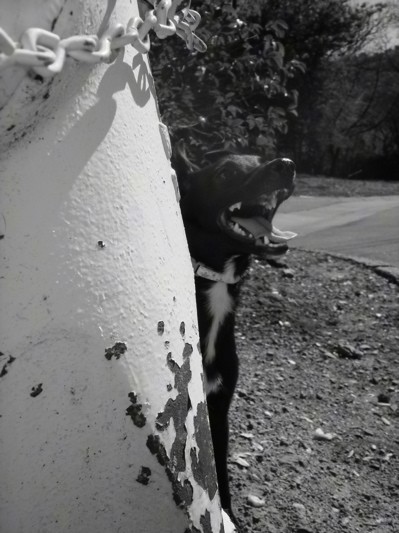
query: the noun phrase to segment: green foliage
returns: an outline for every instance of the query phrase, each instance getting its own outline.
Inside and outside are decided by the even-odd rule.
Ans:
[[[151,60],[162,117],[169,127],[173,138],[186,138],[193,150],[199,153],[207,149],[242,147],[272,155],[275,149],[276,135],[287,133],[287,116],[296,114],[298,92],[294,89],[292,82],[297,72],[304,71],[304,65],[293,57],[286,61],[284,47],[280,39],[286,35],[287,26],[283,20],[271,20],[264,24],[260,23],[260,13],[256,14],[252,8],[248,14],[246,9],[237,10],[227,1],[217,4],[212,0],[192,2],[192,7],[200,11],[202,18],[201,26],[197,31],[208,47],[206,54],[190,53],[184,47],[184,43],[171,39],[152,45]]]

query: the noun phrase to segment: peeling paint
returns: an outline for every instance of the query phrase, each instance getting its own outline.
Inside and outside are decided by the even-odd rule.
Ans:
[[[184,509],[193,503],[193,489],[190,481],[186,479],[182,483],[178,479],[179,472],[177,471],[175,466],[168,456],[164,446],[161,442],[159,435],[149,435],[147,441],[147,447],[151,453],[151,454],[155,456],[159,464],[164,467],[167,476],[172,486],[173,498],[177,506]]]
[[[198,454],[195,448],[190,449],[190,454],[193,474],[196,481],[203,489],[208,491],[210,499],[213,500],[218,488],[214,461],[212,440],[207,420],[208,415],[207,410],[207,406],[205,402],[200,402],[197,407],[197,413],[194,419],[194,424],[198,450]]]
[[[146,442],[147,447],[151,453],[151,454],[155,456],[158,462],[162,466],[166,466],[169,461],[165,448],[161,442],[159,436],[155,435],[149,435],[147,439],[147,444]]]
[[[137,482],[142,484],[144,485],[148,485],[150,480],[151,475],[152,473],[150,468],[143,466],[142,465],[141,470],[136,479]]]
[[[0,240],[4,239],[6,231],[6,220],[4,216],[5,215],[0,215]],[[15,125],[12,126],[15,127]]]
[[[203,533],[213,533],[212,528],[211,521],[211,517],[209,511],[207,510],[201,517],[200,522],[203,529]]]
[[[14,357],[10,355],[8,360],[3,366],[0,372],[0,378],[5,376],[8,372],[9,370],[9,366],[16,360],[15,357]],[[1,355],[4,355],[2,352]]]
[[[175,375],[175,381],[174,386],[177,390],[178,394],[175,399],[169,399],[166,404],[163,412],[159,413],[156,420],[156,426],[159,431],[163,431],[170,425],[170,421],[173,419],[176,436],[171,449],[171,461],[178,471],[184,471],[186,467],[185,456],[185,450],[187,438],[186,420],[188,411],[191,407],[191,403],[188,392],[188,383],[190,382],[192,375],[190,368],[190,356],[192,352],[192,346],[186,343],[183,352],[183,365],[179,366],[176,362],[172,360],[172,353],[168,354],[167,361],[168,367]]]
[[[188,358],[193,353],[193,349],[191,344],[187,343],[186,342],[183,352],[183,357],[185,360],[187,356]]]
[[[142,404],[139,404],[137,396],[134,392],[130,392],[128,396],[132,404],[126,409],[126,415],[130,417],[133,421],[134,425],[140,428],[144,427],[146,423],[146,418],[142,411]]]
[[[177,506],[185,508],[191,504],[193,500],[193,488],[189,480],[186,479],[182,482],[178,480],[179,473],[185,472],[186,468],[185,449],[186,451],[187,434],[186,421],[188,412],[191,408],[191,402],[188,392],[188,385],[191,380],[192,374],[190,367],[190,357],[193,351],[192,346],[186,342],[183,351],[183,363],[180,367],[172,358],[172,354],[170,351],[167,356],[167,366],[174,375],[174,388],[179,392],[175,399],[168,399],[163,411],[159,413],[156,419],[156,427],[161,432],[168,428],[172,419],[174,422],[175,438],[171,448],[169,457],[158,435],[150,435],[147,440],[147,446],[150,451],[157,459],[159,464],[164,467],[167,476],[172,485],[173,495],[174,500]]]
[[[42,383],[40,383],[36,386],[32,387],[31,391],[30,396],[34,398],[41,394],[43,392],[43,388]]]
[[[123,342],[117,342],[113,347],[105,349],[105,358],[110,361],[114,356],[115,358],[116,359],[120,359],[121,356],[127,351],[127,347],[125,343]]]
[[[180,368],[178,364],[173,360],[172,356],[172,352],[169,352],[167,355],[167,365],[171,372],[176,373],[179,369]]]
[[[185,324],[183,320],[180,325],[180,333],[183,338],[185,335]]]

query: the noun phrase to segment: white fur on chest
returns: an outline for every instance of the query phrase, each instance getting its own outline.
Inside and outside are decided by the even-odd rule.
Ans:
[[[205,355],[204,359],[206,364],[211,364],[216,356],[215,346],[219,330],[228,314],[232,312],[234,304],[232,298],[229,293],[227,284],[223,282],[215,282],[207,292],[208,306],[208,311],[212,321],[210,329],[206,339],[205,347]]]

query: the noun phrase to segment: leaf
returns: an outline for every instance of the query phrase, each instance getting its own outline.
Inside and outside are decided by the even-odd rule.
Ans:
[[[227,108],[227,110],[234,116],[232,117],[236,117],[237,113],[239,113],[241,112],[240,108],[237,107],[233,105],[229,105]]]
[[[269,54],[268,59],[272,61],[279,69],[283,67],[283,57],[281,53],[277,52],[273,52]]]
[[[315,440],[324,441],[329,441],[333,440],[336,436],[335,434],[331,433],[325,433],[321,428],[317,428],[314,433],[314,438]]]
[[[270,146],[270,140],[267,138],[262,134],[261,134],[257,136],[256,142],[257,146],[262,147]]]
[[[239,454],[234,454],[231,458],[230,460],[231,462],[239,465],[245,468],[249,468],[250,466],[250,464]]]
[[[265,506],[266,502],[264,499],[260,498],[257,496],[249,494],[247,498],[248,503],[253,507],[258,508]]]

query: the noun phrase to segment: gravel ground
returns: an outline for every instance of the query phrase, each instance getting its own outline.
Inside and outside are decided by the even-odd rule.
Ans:
[[[230,467],[234,507],[246,533],[399,533],[399,365],[398,356],[399,334],[399,310],[398,287],[364,266],[318,253],[293,250],[284,259],[285,267],[275,268],[256,260],[244,285],[237,317],[237,341],[241,364],[239,383],[231,410]]]

